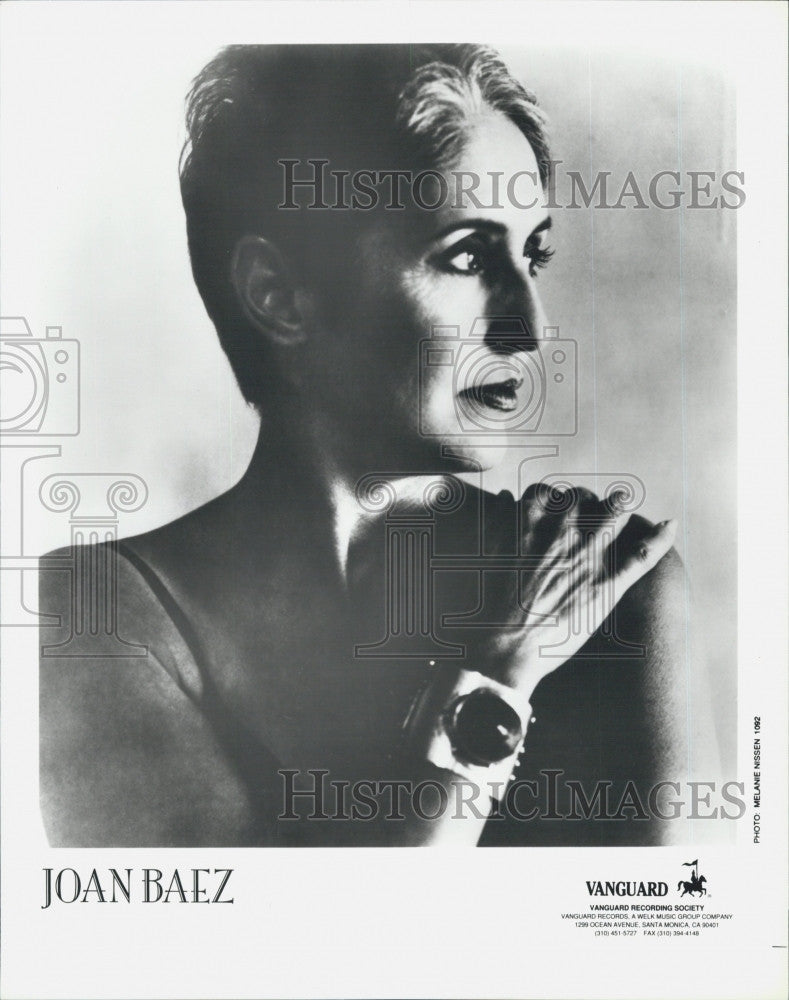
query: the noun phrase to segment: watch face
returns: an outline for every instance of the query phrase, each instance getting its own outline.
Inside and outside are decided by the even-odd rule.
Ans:
[[[449,708],[448,728],[453,747],[458,756],[470,763],[485,766],[500,762],[514,753],[524,735],[521,720],[516,711],[494,691],[482,688],[460,698]]]

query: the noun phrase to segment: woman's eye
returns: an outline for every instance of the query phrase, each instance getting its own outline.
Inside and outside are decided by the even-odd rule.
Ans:
[[[470,275],[478,275],[490,270],[491,250],[489,246],[475,234],[460,241],[445,251],[440,258],[441,265],[443,269],[455,274]]]
[[[480,252],[473,250],[464,250],[449,258],[448,263],[455,271],[468,274],[478,274],[484,270],[484,263],[483,256]]]
[[[529,240],[525,245],[523,255],[529,262],[529,272],[532,277],[536,277],[538,270],[545,267],[554,255],[554,249],[542,245],[542,238],[540,237],[533,240]]]

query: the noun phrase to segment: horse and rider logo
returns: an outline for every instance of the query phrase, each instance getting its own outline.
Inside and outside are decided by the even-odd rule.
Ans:
[[[703,875],[699,877],[698,870],[698,859],[690,862],[683,863],[683,866],[689,866],[693,868],[690,881],[686,881],[680,880],[677,891],[682,890],[681,896],[689,894],[693,897],[697,893],[699,896],[706,895],[707,891],[705,887],[706,877]]]

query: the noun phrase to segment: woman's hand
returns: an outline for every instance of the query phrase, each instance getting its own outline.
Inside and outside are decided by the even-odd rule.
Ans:
[[[676,521],[664,521],[654,527],[638,519],[638,530],[626,532],[626,544],[618,541],[630,518],[624,494],[616,493],[601,501],[589,491],[575,488],[562,490],[540,484],[529,488],[520,501],[499,498],[492,506],[496,524],[485,518],[486,557],[504,556],[512,550],[512,535],[506,528],[510,507],[514,505],[518,550],[512,561],[514,569],[493,569],[483,574],[483,608],[489,627],[466,630],[467,661],[496,679],[520,690],[528,697],[542,678],[573,657],[601,626],[625,592],[656,565],[671,548],[676,530]]]
[[[422,822],[412,815],[401,830],[404,843],[476,843],[489,812],[487,771],[477,758],[464,753],[452,728],[458,722],[450,711],[477,681],[484,688],[482,674],[515,690],[511,694],[491,686],[519,715],[525,733],[532,693],[542,678],[576,655],[607,619],[622,595],[653,568],[671,548],[675,525],[669,521],[653,527],[624,508],[631,505],[624,494],[614,494],[602,501],[588,491],[575,488],[563,491],[543,484],[530,488],[519,502],[508,493],[491,494],[453,488],[451,482],[439,496],[432,481],[412,504],[401,487],[396,521],[405,540],[412,525],[427,524],[435,526],[435,548],[417,560],[420,549],[403,544],[384,550],[388,561],[398,552],[406,563],[385,561],[386,573],[372,576],[387,586],[372,589],[369,568],[358,556],[351,580],[365,580],[364,593],[375,591],[375,607],[389,601],[389,621],[401,626],[395,636],[387,636],[391,650],[406,649],[408,612],[420,606],[418,599],[429,593],[436,606],[427,605],[442,641],[465,646],[465,655],[435,660],[427,685],[418,690],[405,729],[404,753],[398,777],[441,784],[453,804],[464,788],[477,782],[479,795],[456,811],[448,810],[439,822]],[[513,754],[494,761],[489,780],[501,790],[516,759]],[[426,567],[435,570],[429,591],[418,589],[425,583]],[[476,720],[488,730],[495,719]],[[668,674],[659,670],[658,684]]]

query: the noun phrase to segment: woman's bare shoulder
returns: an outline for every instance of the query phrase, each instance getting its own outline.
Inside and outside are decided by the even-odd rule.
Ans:
[[[40,629],[40,773],[42,814],[51,844],[61,846],[124,846],[235,843],[249,826],[247,797],[201,706],[200,672],[176,625],[145,577],[112,544],[60,550],[40,560],[40,611],[60,623]]]

